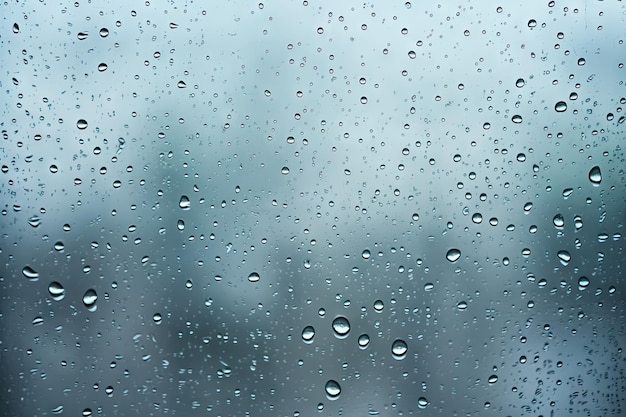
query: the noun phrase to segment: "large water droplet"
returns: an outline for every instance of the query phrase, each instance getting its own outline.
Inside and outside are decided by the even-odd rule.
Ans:
[[[523,119],[521,115],[514,115],[511,120],[513,121],[511,122],[518,124],[522,123]]]
[[[373,305],[375,311],[380,312],[384,309],[384,304],[382,300],[376,300]]]
[[[562,265],[566,266],[567,265],[568,265],[571,260],[571,256],[569,252],[564,250],[559,250],[557,253],[557,257],[558,257]]]
[[[106,63],[100,63],[98,66],[98,70],[99,72],[103,72],[107,70],[108,66]]]
[[[327,395],[327,396],[330,400],[334,400],[338,398],[340,396],[341,392],[341,388],[338,382],[334,380],[329,380],[325,385],[325,391]]]
[[[33,216],[31,216],[28,220],[29,225],[34,228],[36,228],[40,226],[41,224],[41,219],[39,216],[35,215]]]
[[[260,280],[260,276],[257,272],[253,272],[249,274],[248,279],[249,282],[257,282]]]
[[[579,215],[575,215],[574,219],[574,223],[576,231],[580,230],[583,226],[583,224],[582,217]]]
[[[472,216],[472,221],[477,224],[479,224],[482,222],[483,218],[482,214],[480,213],[474,213]]]
[[[601,171],[599,166],[594,166],[589,172],[588,177],[594,186],[599,186],[602,180],[602,176]]]
[[[31,281],[37,281],[39,278],[39,273],[36,271],[31,267],[27,265],[22,270],[23,275]]]
[[[361,253],[363,259],[369,259],[371,255],[370,251],[366,249],[362,251],[362,255]]]
[[[92,312],[96,311],[97,307],[96,302],[98,297],[96,291],[93,289],[88,289],[83,296],[82,301],[86,308],[91,312]]]
[[[315,330],[313,326],[307,326],[303,329],[302,334],[302,338],[305,343],[312,343],[315,335]]]
[[[86,120],[84,119],[79,119],[76,124],[77,128],[81,130],[83,130],[87,128],[88,126],[88,124]]]
[[[405,359],[404,358],[408,350],[408,347],[405,341],[401,339],[396,339],[392,344],[391,350],[392,352],[393,357],[397,360]]]
[[[59,301],[63,299],[65,295],[65,290],[63,286],[59,282],[55,281],[54,281],[49,284],[48,289],[49,293],[54,301]]]
[[[366,349],[370,342],[370,338],[369,335],[365,334],[361,334],[358,339],[358,344],[361,349]]]
[[[459,311],[463,311],[467,309],[468,305],[466,301],[461,301],[457,304],[457,308]]]
[[[110,31],[106,28],[101,28],[99,32],[100,36],[104,38],[108,36],[109,32]]]
[[[525,85],[525,80],[522,78],[518,78],[515,83],[516,87],[521,88]]]
[[[494,374],[495,375],[491,375],[488,379],[489,384],[493,384],[497,382],[498,378],[498,376]]]
[[[332,323],[332,327],[334,331],[336,337],[341,338],[346,338],[350,330],[350,324],[347,318],[342,316],[338,316],[340,317],[335,318]]]
[[[555,104],[555,111],[560,112],[564,112],[567,110],[567,106],[566,102],[562,101],[560,101]]]
[[[180,198],[179,203],[179,207],[184,210],[189,210],[191,205],[189,197],[185,196],[187,195],[182,195]]]
[[[153,314],[153,320],[156,325],[161,324],[162,320],[162,315],[160,313],[157,313]]]
[[[582,288],[586,288],[590,283],[590,281],[587,277],[583,276],[579,278],[578,283],[579,287]]]
[[[425,409],[429,404],[428,400],[424,397],[420,397],[417,403],[419,408],[421,409]]]
[[[563,214],[556,214],[553,218],[553,225],[558,229],[562,229],[564,226],[564,217],[561,215]]]
[[[447,252],[446,257],[449,262],[456,262],[461,256],[461,251],[455,248],[452,248]]]

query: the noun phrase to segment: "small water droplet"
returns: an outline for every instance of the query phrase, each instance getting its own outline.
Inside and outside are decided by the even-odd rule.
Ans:
[[[52,409],[51,412],[54,414],[60,414],[62,413],[64,409],[63,405],[58,405],[58,406]]]
[[[562,229],[564,226],[564,217],[561,215],[563,214],[556,214],[553,218],[553,225],[558,229]]]
[[[455,248],[449,249],[446,255],[446,258],[448,261],[453,263],[457,261],[461,256],[461,251]]]
[[[182,195],[179,200],[179,207],[184,210],[189,210],[191,205],[189,197],[185,196],[187,195]]]
[[[581,66],[585,65],[586,61],[585,58],[579,58],[577,62],[578,65]]]
[[[583,226],[583,223],[582,218],[580,215],[576,215],[574,218],[574,222],[576,231],[580,230]]]
[[[20,29],[18,23],[14,23],[12,27],[12,30],[14,34],[15,34],[19,33]]]
[[[341,392],[341,388],[338,382],[334,380],[329,380],[325,385],[325,391],[329,400],[335,400],[340,396]]]
[[[343,317],[344,316],[339,316],[333,320],[332,325],[333,330],[336,337],[341,338],[346,338],[350,330],[350,324],[347,318]]]
[[[99,72],[103,72],[107,70],[108,66],[106,63],[100,63],[98,66],[98,70]]]
[[[475,224],[479,224],[482,222],[483,218],[481,213],[474,213],[472,216],[472,220]]]
[[[93,289],[88,289],[83,296],[82,301],[85,306],[88,310],[88,311],[92,312],[96,311],[97,307],[96,302],[98,297],[96,291]]]
[[[566,102],[562,101],[560,101],[555,104],[555,111],[560,112],[564,112],[567,110],[567,106]]]
[[[260,276],[257,272],[253,272],[248,275],[248,281],[251,282],[257,282],[260,280]]]
[[[521,115],[514,115],[511,120],[513,121],[511,122],[518,124],[522,123],[523,119]]]
[[[180,80],[179,82],[178,80],[177,86],[178,88],[183,89],[187,87],[186,83],[184,81]]]
[[[558,257],[562,265],[566,266],[567,265],[568,265],[571,260],[571,256],[569,252],[564,250],[559,250],[557,253],[557,257]]]
[[[525,85],[525,80],[522,78],[518,78],[515,83],[516,87],[521,88]]]
[[[31,267],[27,265],[28,266],[23,267],[22,271],[23,275],[31,281],[38,281],[39,277],[39,273],[36,271]]]
[[[184,220],[180,219],[177,222],[177,229],[181,231],[184,230],[185,226]]]
[[[589,172],[588,177],[594,186],[599,186],[602,180],[602,176],[600,167],[598,166],[594,166]]]
[[[54,281],[49,284],[48,289],[49,293],[54,301],[59,301],[63,299],[65,295],[65,290],[63,286],[59,282],[55,281]]]
[[[434,284],[429,282],[424,285],[424,291],[429,292],[433,290],[434,288]]]
[[[86,32],[80,32],[77,34],[77,38],[80,40],[84,40],[87,39],[88,35],[88,33]]]
[[[109,33],[109,30],[106,28],[101,28],[99,32],[99,35],[103,38],[107,37]]]
[[[375,311],[380,312],[384,309],[384,304],[382,300],[376,300],[373,306]]]
[[[271,95],[271,91],[266,89],[264,92],[264,93],[266,97],[270,97]]]
[[[285,175],[289,174],[290,171],[288,167],[286,166],[285,166],[281,168],[281,174]]]
[[[497,382],[498,378],[498,376],[494,374],[494,375],[489,376],[488,380],[489,384],[495,384]]]
[[[369,259],[371,255],[370,251],[366,249],[362,251],[362,255],[361,253],[363,259]]]
[[[370,338],[369,335],[365,334],[361,334],[358,339],[358,344],[361,349],[366,349],[370,342]]]
[[[573,192],[574,190],[571,188],[567,188],[563,190],[562,194],[564,198],[568,198]]]
[[[83,130],[87,128],[88,126],[88,124],[86,120],[84,119],[79,119],[76,124],[77,128],[81,130]]]
[[[315,335],[315,331],[314,327],[309,325],[304,328],[301,335],[302,338],[305,343],[312,343]]]
[[[529,212],[532,208],[533,207],[533,203],[532,202],[528,202],[524,205],[523,209],[525,212]]]
[[[393,355],[394,359],[399,360],[400,360],[404,359],[408,350],[408,347],[405,341],[401,339],[396,339],[392,344],[391,350]]]
[[[155,324],[161,324],[162,320],[162,315],[159,313],[155,313],[153,316],[153,320]]]

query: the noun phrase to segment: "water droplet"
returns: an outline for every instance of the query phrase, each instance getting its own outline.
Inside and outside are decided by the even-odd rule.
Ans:
[[[178,88],[183,89],[187,87],[186,83],[184,81],[180,80],[179,82],[178,80],[177,86]]]
[[[88,311],[92,312],[96,311],[97,307],[96,302],[98,297],[96,291],[93,289],[88,289],[83,296],[82,301],[85,306],[88,310]]]
[[[429,292],[433,290],[434,288],[434,284],[429,282],[424,285],[424,291]]]
[[[301,335],[302,338],[305,343],[312,343],[315,335],[315,331],[314,327],[309,325],[304,328]]]
[[[153,320],[156,325],[161,324],[162,320],[162,315],[159,313],[155,313],[153,316]]]
[[[373,306],[375,311],[380,312],[384,309],[384,304],[382,300],[376,300]]]
[[[562,229],[564,226],[564,217],[561,215],[563,214],[556,214],[553,218],[553,225],[558,229]]]
[[[467,302],[464,301],[460,301],[457,305],[457,309],[460,311],[462,311],[466,310],[468,306]]]
[[[599,186],[602,180],[602,176],[601,171],[599,166],[594,166],[589,172],[588,177],[594,186]]]
[[[41,219],[39,216],[35,215],[33,216],[31,216],[28,220],[29,225],[34,228],[36,228],[41,225]]]
[[[491,126],[492,125],[488,122],[485,122],[483,125],[483,129],[485,130],[489,130]]]
[[[585,58],[579,58],[577,62],[578,65],[581,66],[585,65],[586,61]]]
[[[76,124],[77,128],[81,130],[83,130],[87,128],[88,124],[86,120],[84,119],[79,119]]]
[[[58,406],[52,409],[51,412],[54,414],[60,414],[62,413],[64,409],[63,405],[58,405]]]
[[[576,215],[574,218],[574,222],[576,231],[580,230],[583,226],[583,223],[582,218],[580,215]]]
[[[518,78],[515,83],[516,87],[521,88],[525,85],[525,80],[522,78]]]
[[[369,259],[371,255],[370,251],[366,249],[362,251],[362,255],[361,253],[363,259]]]
[[[350,330],[350,324],[347,318],[342,316],[338,316],[340,317],[335,318],[332,323],[332,327],[334,331],[336,337],[341,338],[346,338]]]
[[[285,175],[289,174],[290,171],[288,167],[286,166],[285,166],[281,168],[281,174]]]
[[[472,216],[472,221],[477,224],[479,224],[482,222],[483,218],[481,213],[474,213]]]
[[[188,279],[185,283],[185,287],[188,289],[192,289],[193,285],[193,283],[191,279]],[[216,279],[217,281],[217,276]]]
[[[361,104],[367,104],[368,100],[366,96],[362,96],[360,99]]]
[[[100,63],[98,66],[98,70],[99,72],[103,72],[107,70],[108,66],[106,63]]]
[[[521,115],[514,115],[511,120],[513,121],[511,122],[518,124],[522,123],[523,119]]]
[[[560,112],[564,112],[567,110],[567,106],[566,102],[562,101],[560,101],[555,104],[555,111]]]
[[[568,265],[571,260],[571,256],[569,252],[564,250],[559,250],[557,253],[557,257],[558,257],[562,265],[566,266],[567,265]]]
[[[578,283],[579,287],[582,288],[586,288],[590,283],[590,281],[587,277],[583,276],[579,278]]]
[[[366,349],[370,342],[370,338],[369,335],[365,334],[361,334],[358,339],[358,344],[361,349]]]
[[[103,38],[107,37],[109,33],[109,30],[106,28],[101,28],[99,32],[99,35]]]
[[[496,375],[492,375],[490,376],[489,376],[488,380],[489,384],[493,384],[497,382],[498,378],[498,376]]]
[[[27,265],[22,270],[23,275],[31,281],[38,281],[39,277],[39,273],[36,271],[31,267]]]
[[[393,357],[397,360],[405,359],[404,358],[408,350],[408,347],[405,341],[401,339],[396,339],[392,344],[391,350],[392,352]]]
[[[455,248],[454,248],[452,249],[451,249],[447,252],[446,257],[449,262],[456,262],[461,256],[461,251]]]
[[[523,153],[519,153],[516,158],[518,162],[525,162],[526,158],[526,155]]]
[[[333,400],[337,399],[340,395],[341,393],[341,388],[338,382],[334,380],[329,380],[325,385],[325,391],[327,395],[328,399]]]
[[[568,198],[573,192],[574,190],[571,188],[567,188],[563,190],[562,194],[564,198]]]
[[[77,38],[80,40],[84,40],[87,39],[88,35],[88,33],[86,32],[80,32],[77,34]]]
[[[421,409],[425,409],[429,404],[428,400],[424,397],[420,397],[417,402],[419,408]]]
[[[257,282],[260,280],[260,276],[257,272],[253,272],[248,275],[248,281],[251,282]]]
[[[12,30],[14,34],[15,34],[19,33],[20,29],[18,23],[14,23],[12,27]]]
[[[185,226],[184,220],[180,219],[177,222],[177,229],[181,231],[184,230]]]
[[[191,205],[190,200],[186,195],[182,195],[180,198],[179,203],[179,207],[184,210],[189,210]]]
[[[63,299],[65,295],[65,290],[63,286],[59,282],[55,281],[54,281],[49,284],[48,289],[49,293],[54,301],[59,301]]]

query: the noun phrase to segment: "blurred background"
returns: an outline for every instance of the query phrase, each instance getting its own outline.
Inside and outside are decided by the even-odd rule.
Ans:
[[[314,0],[271,3],[237,1],[206,4],[199,2],[13,2],[0,5],[1,130],[0,155],[0,416],[97,415],[320,416],[561,416],[618,416],[626,413],[624,224],[626,220],[624,28],[626,9],[620,2],[572,1],[511,4],[473,1],[425,4],[413,2],[338,2]]]

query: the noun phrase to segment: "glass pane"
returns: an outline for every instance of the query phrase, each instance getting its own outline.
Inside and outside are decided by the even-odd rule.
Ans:
[[[498,416],[624,415],[626,314],[623,226],[626,220],[624,43],[625,9],[620,2],[451,3],[310,1],[261,2],[13,2],[2,5],[0,64],[2,70],[0,270],[0,409],[3,415],[399,416],[403,415]]]

